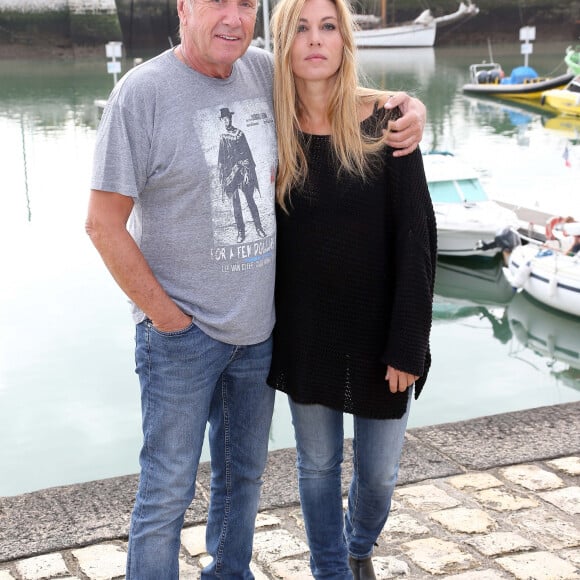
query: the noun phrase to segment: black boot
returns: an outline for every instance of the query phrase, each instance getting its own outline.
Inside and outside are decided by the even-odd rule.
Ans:
[[[363,559],[356,559],[349,555],[349,565],[353,574],[354,580],[377,580],[375,575],[371,557]]]

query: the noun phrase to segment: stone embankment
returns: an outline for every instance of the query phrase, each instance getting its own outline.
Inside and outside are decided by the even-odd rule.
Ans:
[[[76,47],[89,47],[98,45],[101,50],[106,42],[123,40],[115,0],[0,0],[0,56],[11,56],[26,55],[32,52],[45,53],[51,55],[58,51],[70,50]]]
[[[580,402],[408,430],[391,516],[379,539],[373,558],[378,578],[481,580],[559,580],[580,579]],[[0,580],[44,580],[62,578],[73,580],[116,580],[124,577],[129,519],[137,480],[136,476],[130,476],[46,490],[20,496],[0,498]],[[307,565],[309,556],[297,492],[294,449],[271,452],[255,534],[253,571],[257,580],[312,578]],[[181,540],[180,564],[182,580],[199,578],[200,570],[208,561],[204,540],[209,491],[209,465],[203,464],[198,472],[197,497],[187,513]],[[345,454],[343,490],[346,495],[352,460],[350,451]]]

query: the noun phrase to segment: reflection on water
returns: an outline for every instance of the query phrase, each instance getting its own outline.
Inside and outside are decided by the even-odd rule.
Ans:
[[[518,292],[508,306],[508,318],[510,327],[514,335],[521,346],[538,354],[543,358],[551,373],[565,374],[574,380],[568,384],[574,388],[580,389],[580,327],[580,318],[571,316],[559,311],[546,307],[524,292]]]
[[[476,305],[505,305],[510,301],[513,295],[513,290],[503,275],[502,268],[504,264],[502,254],[498,254],[491,258],[477,256],[473,257],[457,258],[442,256],[438,259],[435,293],[440,297]]]
[[[548,131],[552,131],[569,140],[572,144],[576,145],[580,144],[580,118],[561,115],[551,117],[542,119],[543,127]]]
[[[494,338],[505,344],[511,339],[512,335],[507,316],[507,305],[513,296],[513,290],[502,273],[503,259],[501,255],[497,255],[492,258],[480,257],[472,257],[456,258],[443,256],[438,259],[433,317],[435,321],[447,321],[464,319],[475,317],[488,322]]]
[[[435,74],[435,48],[397,49],[376,49],[370,48],[359,51],[358,56],[361,71],[367,78],[371,77],[376,85],[383,87],[392,86],[394,81],[398,84],[404,84],[408,87],[414,86],[418,87],[427,85]]]
[[[106,98],[112,84],[104,60],[80,62],[0,62],[0,151],[3,167],[0,207],[0,244],[3,268],[0,289],[0,456],[0,496],[52,486],[136,472],[140,423],[138,384],[133,367],[133,329],[126,300],[109,275],[83,231],[97,116],[94,100]],[[515,309],[525,297],[513,294],[501,274],[501,264],[496,260],[439,259],[432,339],[433,365],[427,387],[411,412],[410,427],[439,423],[580,399],[577,353],[578,320],[557,321],[545,331],[536,325],[546,314],[539,310],[526,319]],[[525,125],[527,144],[517,139],[519,125],[509,115],[499,123],[468,106],[460,91],[470,63],[482,60],[476,50],[432,50],[422,51],[364,51],[362,66],[377,85],[414,92],[426,102],[429,113],[423,149],[448,149],[478,169],[487,190],[499,199],[526,192],[526,200],[546,204],[559,202],[558,192],[580,178],[580,145],[567,133],[549,130],[543,117],[533,115]],[[294,445],[287,405],[283,397],[278,397],[270,444],[272,449]],[[566,49],[562,45],[550,55],[533,55],[553,64]],[[560,155],[565,145],[569,147],[571,167],[565,167]],[[568,197],[566,214],[580,215],[572,200]],[[519,59],[519,45],[509,47]]]

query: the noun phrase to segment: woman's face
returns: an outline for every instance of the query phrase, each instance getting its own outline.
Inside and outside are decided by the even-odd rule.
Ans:
[[[295,38],[292,45],[291,56],[292,69],[296,78],[308,81],[325,81],[334,77],[338,70],[342,61],[344,43],[339,29],[337,12],[335,4],[330,0],[306,0],[301,13]]]

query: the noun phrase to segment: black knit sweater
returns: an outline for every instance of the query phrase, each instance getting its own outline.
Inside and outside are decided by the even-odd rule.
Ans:
[[[405,410],[409,393],[390,394],[385,377],[387,365],[420,376],[414,391],[417,397],[424,384],[430,364],[429,340],[436,259],[436,224],[419,151],[401,158],[394,158],[390,150],[384,149],[382,168],[365,182],[344,172],[337,173],[328,136],[304,136],[309,160],[308,178],[304,187],[291,192],[288,215],[278,208],[276,299],[277,322],[274,331],[274,351],[268,382],[270,386],[287,393],[298,403],[316,403],[359,416],[371,418],[400,418]],[[379,109],[360,126],[369,134],[376,134],[385,114]]]

